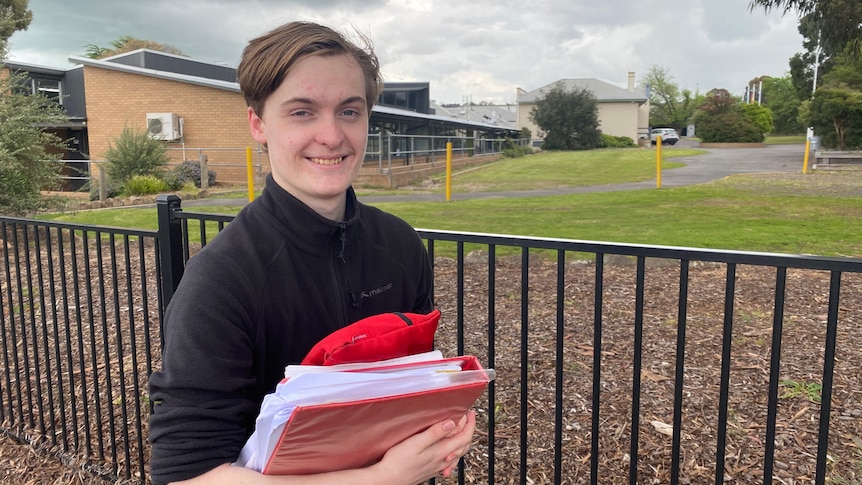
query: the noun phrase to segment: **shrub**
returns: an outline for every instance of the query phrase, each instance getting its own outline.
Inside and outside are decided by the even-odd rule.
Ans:
[[[178,166],[174,168],[166,178],[172,188],[178,189],[187,183],[192,183],[199,188],[201,187],[201,166],[199,161],[195,160],[185,160]],[[207,169],[207,174],[208,186],[211,187],[215,185],[217,175],[215,171]]]
[[[126,195],[142,195],[155,194],[168,191],[170,189],[167,183],[161,179],[153,175],[135,175],[130,178],[123,187],[123,193]]]
[[[633,140],[629,137],[623,136],[617,136],[602,134],[600,148],[631,148],[637,146]]]
[[[507,158],[516,158],[524,156],[533,153],[532,148],[528,146],[523,146],[519,145],[509,138],[506,138],[503,142],[502,146],[503,148],[503,156]]]
[[[168,159],[165,147],[160,141],[150,138],[145,130],[133,128],[127,126],[108,148],[105,155],[106,161],[106,170],[109,177],[123,185],[135,175],[149,175],[158,176],[164,166],[168,163]]]
[[[763,142],[764,136],[760,129],[749,121],[739,112],[728,112],[719,114],[698,118],[697,125],[697,134],[702,142],[713,143],[733,142],[738,143],[756,143]]]
[[[61,125],[69,121],[59,104],[41,95],[30,95],[17,88],[27,80],[22,76],[14,74],[8,77],[0,74],[0,213],[7,215],[23,215],[46,207],[51,199],[42,197],[40,190],[56,190],[59,185],[58,171],[63,165],[57,162],[67,148],[66,143],[56,134],[46,131],[41,127]]]
[[[113,198],[121,196],[122,186],[106,176],[105,178],[106,196],[108,198]],[[100,180],[94,176],[88,184],[89,194],[89,200],[94,201],[100,199]]]
[[[764,133],[761,128],[752,123],[744,111],[740,102],[734,98],[725,90],[713,90],[695,116],[695,122],[697,126],[697,134],[702,142],[713,143],[740,143],[763,142],[764,138]],[[759,110],[752,110],[752,115],[767,115]],[[769,116],[771,124],[771,112]]]

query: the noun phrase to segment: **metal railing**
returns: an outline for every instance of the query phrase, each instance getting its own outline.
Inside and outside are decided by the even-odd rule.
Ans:
[[[391,173],[393,167],[406,166],[420,166],[427,163],[445,163],[447,142],[453,142],[453,157],[460,158],[498,154],[504,151],[506,139],[488,139],[476,137],[407,135],[369,133],[366,154],[366,163],[377,161],[377,173],[386,174]],[[170,161],[166,168],[170,169],[187,160],[199,162],[205,160],[209,170],[215,171],[219,180],[229,179],[235,181],[245,181],[247,163],[246,156],[246,148],[172,147],[166,149]],[[58,160],[64,172],[60,176],[64,186],[87,187],[90,182],[98,181],[98,174],[91,160]],[[259,177],[270,169],[264,163],[265,150],[259,146],[253,148],[253,173]],[[239,178],[227,176],[222,169],[242,174]],[[513,140],[517,145],[528,145],[530,140]]]
[[[146,424],[149,407],[146,384],[159,348],[161,313],[158,297],[160,277],[158,271],[155,232],[68,224],[2,217],[0,221],[2,289],[0,319],[0,418],[3,433],[45,449],[107,479],[145,477]]]
[[[441,231],[421,229],[434,262],[436,303],[443,313],[436,345],[447,354],[470,353],[498,373],[478,407],[477,443],[460,466],[456,478],[437,482],[518,483],[722,483],[727,480],[767,483],[784,476],[820,484],[850,476],[855,449],[843,436],[862,387],[858,361],[845,357],[859,331],[862,296],[862,260],[653,246]],[[3,238],[0,409],[5,434],[45,446],[58,454],[85,456],[87,466],[98,474],[135,483],[146,481],[146,377],[160,358],[160,314],[181,278],[185,262],[230,222],[233,216],[187,213],[174,195],[158,200],[158,233],[0,218],[0,234]],[[819,402],[788,397],[793,382],[814,385]],[[789,450],[788,439],[798,441],[799,452]]]

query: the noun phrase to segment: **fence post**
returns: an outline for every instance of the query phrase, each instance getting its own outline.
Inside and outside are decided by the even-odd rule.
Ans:
[[[178,196],[172,194],[168,195],[159,195],[156,201],[157,209],[158,231],[159,259],[158,263],[161,273],[161,300],[162,310],[166,309],[178,285],[183,274],[184,268],[182,238],[182,227],[179,219],[174,217],[174,212],[181,210],[181,200]]]
[[[199,156],[199,162],[201,171],[201,175],[200,186],[202,190],[208,190],[208,159],[206,154],[200,153]]]
[[[100,202],[104,202],[107,198],[108,192],[106,171],[105,170],[102,163],[97,164],[98,169],[99,191],[99,198]]]

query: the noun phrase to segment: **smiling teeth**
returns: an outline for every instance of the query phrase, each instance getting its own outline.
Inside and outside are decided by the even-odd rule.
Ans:
[[[339,164],[344,158],[343,156],[338,158],[329,159],[319,158],[309,158],[312,162],[319,165],[330,166]]]

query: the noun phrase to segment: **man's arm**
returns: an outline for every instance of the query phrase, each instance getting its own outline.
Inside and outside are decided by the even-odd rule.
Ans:
[[[438,475],[448,476],[458,461],[469,449],[476,426],[474,410],[470,412],[457,423],[450,420],[439,423],[391,448],[378,463],[365,468],[301,476],[282,476],[264,475],[249,469],[225,464],[193,479],[175,483],[175,485],[196,485],[200,484],[217,485],[233,485],[237,484],[252,485],[338,485],[346,483],[358,485],[414,485],[428,480]]]

